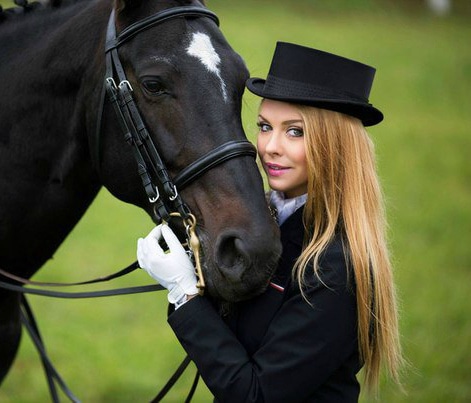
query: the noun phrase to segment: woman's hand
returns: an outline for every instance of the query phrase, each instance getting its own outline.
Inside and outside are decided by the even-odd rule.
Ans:
[[[197,285],[197,280],[194,267],[186,252],[177,237],[169,227],[165,224],[160,224],[153,229],[146,238],[139,238],[137,246],[137,257],[140,267],[163,286],[169,290],[168,298],[169,302],[175,304],[181,302],[185,295],[191,296],[198,293]],[[159,240],[163,240],[168,246],[169,250],[165,252],[159,244]]]

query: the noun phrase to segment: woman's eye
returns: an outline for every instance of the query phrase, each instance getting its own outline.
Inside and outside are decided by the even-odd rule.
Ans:
[[[267,124],[262,122],[258,122],[257,125],[258,126],[260,131],[263,132],[267,132],[272,128]]]
[[[147,91],[153,95],[160,95],[166,93],[166,90],[164,86],[160,80],[153,80],[149,79],[144,81],[143,81],[142,85]]]
[[[288,129],[288,134],[292,137],[302,137],[304,133],[302,129],[300,128],[292,128]]]

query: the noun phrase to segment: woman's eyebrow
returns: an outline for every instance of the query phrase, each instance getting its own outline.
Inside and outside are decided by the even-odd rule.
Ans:
[[[303,123],[303,120],[301,119],[291,119],[293,120],[288,120],[281,122],[282,125],[287,126],[294,124]],[[264,118],[260,113],[258,116],[258,118],[261,120],[269,122],[269,119]]]

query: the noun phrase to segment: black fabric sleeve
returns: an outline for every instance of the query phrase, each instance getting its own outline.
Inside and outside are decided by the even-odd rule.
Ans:
[[[296,286],[287,296],[285,301],[272,320],[259,349],[250,358],[244,347],[219,315],[211,303],[205,297],[195,297],[172,314],[169,318],[169,323],[184,348],[195,363],[208,387],[217,399],[224,402],[270,402],[302,401],[311,396],[337,371],[349,361],[357,363],[357,350],[355,298],[347,281],[347,273],[342,253],[337,248],[325,262],[320,281],[311,272],[310,276],[312,280],[305,292],[309,303],[302,296]]]

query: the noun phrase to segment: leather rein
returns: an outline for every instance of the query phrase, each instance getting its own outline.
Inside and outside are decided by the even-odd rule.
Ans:
[[[134,99],[132,86],[127,79],[118,54],[119,47],[143,31],[174,18],[198,18],[203,17],[210,18],[219,26],[218,17],[208,9],[197,6],[182,6],[166,9],[133,24],[116,34],[115,12],[113,8],[108,22],[105,49],[105,76],[95,138],[96,144],[94,159],[99,168],[100,158],[99,141],[105,98],[105,94],[112,105],[124,140],[132,147],[142,184],[158,221],[169,221],[171,217],[177,216],[181,218],[187,230],[187,242],[195,264],[200,294],[204,292],[204,281],[199,254],[200,244],[196,232],[196,219],[178,192],[211,169],[233,158],[244,156],[256,157],[256,151],[253,145],[246,140],[235,140],[226,142],[200,157],[185,168],[172,180],[148,131]],[[45,370],[53,402],[60,402],[53,381],[57,382],[69,399],[74,402],[79,401],[66,385],[49,360],[31,309],[24,294],[32,294],[58,298],[89,298],[157,291],[165,288],[158,284],[91,292],[60,292],[23,286],[58,287],[84,285],[107,281],[125,275],[140,267],[135,262],[114,274],[86,281],[70,283],[55,283],[34,281],[17,276],[0,269],[0,276],[8,279],[12,282],[0,281],[0,287],[12,291],[22,293],[21,310],[21,319],[39,352]],[[177,380],[191,361],[186,357],[153,402],[160,401]],[[189,394],[187,400],[191,400],[198,378],[198,373]]]

